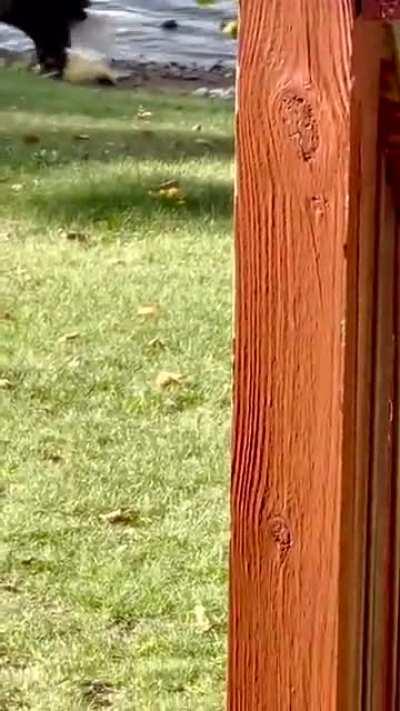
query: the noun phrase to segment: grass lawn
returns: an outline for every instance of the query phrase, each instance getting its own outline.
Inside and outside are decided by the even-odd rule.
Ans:
[[[0,73],[0,355],[0,709],[63,711],[106,707],[132,711],[220,711],[224,705],[228,527],[227,506],[230,402],[231,318],[232,106],[188,97],[149,96],[122,91],[69,87],[20,73]],[[163,192],[161,183],[175,180]]]

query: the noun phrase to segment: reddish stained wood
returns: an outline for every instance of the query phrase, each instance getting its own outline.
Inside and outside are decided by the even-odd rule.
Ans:
[[[400,0],[363,0],[363,9],[364,17],[367,19],[393,20],[400,19]]]
[[[395,334],[397,330],[395,295],[397,298],[396,228],[391,189],[387,183],[385,159],[382,155],[381,164],[380,216],[376,255],[377,274],[376,278],[375,353],[374,386],[374,442],[370,494],[368,599],[368,631],[369,645],[367,657],[366,708],[398,711],[395,701],[395,687],[394,668],[396,653],[398,587],[395,582],[398,575],[392,566],[396,559],[396,496],[398,469],[394,464],[396,448],[395,423],[397,417],[395,410],[397,370]]]
[[[238,167],[236,219],[236,296],[235,401],[232,500],[230,640],[228,711],[357,711],[363,708],[363,634],[366,543],[366,492],[370,454],[371,348],[376,146],[379,64],[381,49],[380,26],[359,20],[354,32],[352,1],[293,0],[288,13],[286,0],[242,0],[238,124]]]
[[[350,110],[350,146],[351,158],[349,203],[350,207],[349,219],[347,293],[347,335],[346,376],[344,381],[343,492],[339,605],[339,621],[338,710],[365,709],[367,639],[365,630],[367,585],[368,549],[370,542],[367,537],[369,506],[368,498],[372,450],[372,433],[374,412],[373,391],[373,371],[375,340],[373,325],[376,306],[376,228],[377,206],[377,143],[381,71],[381,57],[387,46],[382,26],[360,20],[355,23],[353,38],[353,91]]]
[[[378,208],[379,217],[375,258],[375,298],[376,304],[374,322],[374,384],[373,447],[369,497],[366,620],[365,707],[372,710],[398,711],[400,702],[399,690],[400,656],[399,642],[400,562],[399,415],[399,274],[399,210],[400,206],[399,175],[399,86],[394,63],[385,61],[382,66],[379,139],[380,189]]]

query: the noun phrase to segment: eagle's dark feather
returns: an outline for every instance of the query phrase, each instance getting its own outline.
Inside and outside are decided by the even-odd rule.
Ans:
[[[44,69],[57,71],[61,74],[65,66],[67,49],[71,44],[71,29],[73,25],[86,19],[86,11],[90,5],[90,0],[0,0],[0,21],[15,27],[22,31],[31,38],[35,45],[39,62]]]

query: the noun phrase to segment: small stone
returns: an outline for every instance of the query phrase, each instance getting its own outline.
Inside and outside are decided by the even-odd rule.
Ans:
[[[175,30],[178,28],[178,24],[176,20],[172,19],[169,19],[162,22],[161,27],[162,29],[169,30]]]

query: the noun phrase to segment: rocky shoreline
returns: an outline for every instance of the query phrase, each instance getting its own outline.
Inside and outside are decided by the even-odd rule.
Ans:
[[[231,98],[235,81],[235,72],[233,68],[218,62],[208,68],[193,64],[186,65],[175,62],[158,63],[153,61],[148,61],[140,57],[132,61],[120,60],[113,60],[111,65],[117,77],[116,88],[125,89],[131,89],[138,88],[163,90],[167,91],[172,89],[183,94],[196,94],[200,96],[219,96],[223,98]],[[12,52],[8,50],[0,50],[0,66],[32,69],[35,64],[35,57],[33,52]]]

